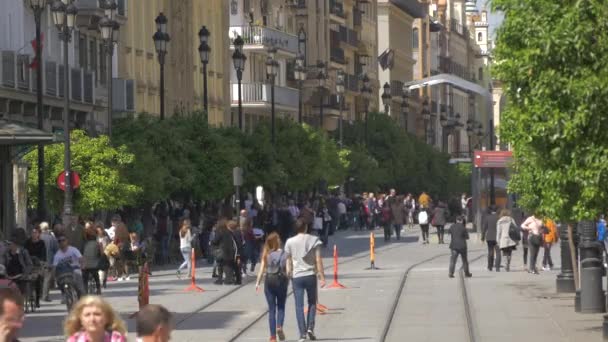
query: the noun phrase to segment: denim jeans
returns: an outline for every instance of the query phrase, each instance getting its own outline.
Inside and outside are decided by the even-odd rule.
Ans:
[[[316,310],[317,294],[317,279],[315,275],[310,275],[301,277],[293,278],[292,282],[295,302],[296,315],[300,336],[301,337],[306,336],[307,330],[314,330]],[[308,302],[308,311],[307,318],[304,317],[304,292],[306,291]]]
[[[277,327],[283,327],[285,315],[285,307],[287,294],[288,282],[286,277],[281,283],[277,283],[266,281],[264,289],[265,296],[268,304],[269,312],[268,317],[271,337],[276,337],[276,333]]]
[[[185,248],[181,248],[182,257],[184,258],[184,262],[179,266],[178,271],[182,269],[187,266],[189,276],[191,273],[191,266],[192,268],[191,261],[191,254],[192,248],[190,247],[183,247]]]

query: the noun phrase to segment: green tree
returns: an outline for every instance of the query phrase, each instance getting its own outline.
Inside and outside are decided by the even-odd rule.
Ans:
[[[509,186],[511,191],[520,194],[522,204],[552,218],[567,222],[593,219],[607,207],[608,191],[608,120],[604,114],[608,109],[608,22],[606,18],[608,11],[605,1],[595,0],[564,1],[558,2],[547,0],[524,1],[516,0],[493,0],[494,8],[505,12],[505,19],[497,34],[497,45],[495,51],[497,77],[503,81],[510,104],[503,114],[500,133],[513,146],[515,157],[514,174]]]
[[[134,155],[128,152],[125,146],[112,147],[107,136],[88,137],[83,130],[73,130],[70,135],[71,139],[71,170],[78,172],[81,180],[80,187],[74,191],[74,204],[75,212],[79,214],[89,214],[102,210],[116,209],[120,207],[134,204],[141,188],[130,183],[124,176],[125,171],[134,161]],[[64,170],[64,144],[54,144],[45,148],[45,188],[48,195],[49,208],[55,212],[60,212],[63,205],[63,192],[56,185],[57,176]],[[35,207],[37,203],[37,150],[33,150],[24,157],[31,167],[28,177],[28,194],[30,201],[30,206]]]

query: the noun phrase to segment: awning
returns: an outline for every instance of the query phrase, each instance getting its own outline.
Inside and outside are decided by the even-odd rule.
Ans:
[[[54,142],[54,135],[40,130],[4,120],[0,120],[0,145],[12,145],[35,144],[49,144]]]

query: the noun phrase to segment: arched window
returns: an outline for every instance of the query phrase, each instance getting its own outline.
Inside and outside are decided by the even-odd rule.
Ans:
[[[478,40],[479,42],[483,41],[483,34],[484,33],[480,32],[478,34]]]
[[[414,49],[418,49],[419,47],[419,30],[418,28],[414,28],[412,34],[412,48]]]

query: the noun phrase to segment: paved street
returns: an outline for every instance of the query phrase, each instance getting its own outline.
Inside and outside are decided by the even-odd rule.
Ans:
[[[534,341],[600,341],[602,315],[584,315],[573,313],[573,295],[556,295],[555,290],[555,276],[559,270],[542,272],[540,276],[533,276],[523,272],[521,250],[514,253],[513,272],[496,273],[485,270],[485,246],[476,241],[478,236],[473,234],[469,252],[473,277],[464,282],[469,301],[471,319],[468,323],[459,277],[447,279],[448,251],[447,245],[419,245],[417,229],[409,232],[403,241],[387,243],[377,238],[377,270],[369,270],[368,248],[369,234],[354,232],[338,232],[333,241],[339,246],[340,260],[340,282],[349,288],[343,290],[323,289],[320,293],[320,302],[330,309],[327,314],[317,316],[317,335],[321,341],[381,341],[385,332],[387,341],[401,341],[405,338],[417,341],[437,341],[449,339],[453,341],[511,341],[534,336]],[[266,306],[262,293],[257,294],[251,282],[241,287],[213,285],[210,275],[211,269],[206,265],[196,270],[199,277],[198,284],[205,289],[205,293],[186,293],[182,291],[188,284],[188,280],[177,280],[173,271],[157,271],[151,279],[151,303],[162,304],[174,312],[176,323],[173,341],[268,341]],[[22,333],[23,341],[61,341],[61,326],[66,309],[55,300],[53,305],[44,304],[40,312],[28,316]],[[130,332],[134,331],[134,321],[127,318],[137,307],[136,280],[132,279],[128,282],[111,282],[104,294],[128,323]],[[290,342],[297,337],[293,299],[290,295],[287,304],[285,331]],[[405,270],[414,265],[406,280],[392,319],[388,320]],[[331,283],[331,249],[326,249],[327,283]],[[553,248],[554,261],[559,262],[559,249]],[[471,330],[474,340],[469,336]]]

